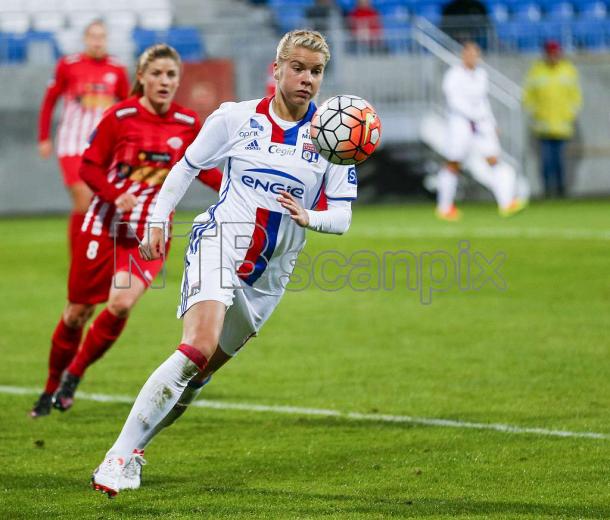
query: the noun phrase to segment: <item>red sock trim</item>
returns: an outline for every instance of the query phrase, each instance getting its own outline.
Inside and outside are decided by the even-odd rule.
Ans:
[[[199,350],[192,346],[184,343],[178,346],[177,350],[183,353],[187,357],[198,367],[200,371],[204,370],[208,363],[207,359]]]

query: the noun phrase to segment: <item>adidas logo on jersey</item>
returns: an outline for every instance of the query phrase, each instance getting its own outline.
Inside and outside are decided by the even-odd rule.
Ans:
[[[256,150],[260,150],[260,147],[256,139],[252,141],[247,145],[246,144],[245,150],[249,150],[251,151]]]

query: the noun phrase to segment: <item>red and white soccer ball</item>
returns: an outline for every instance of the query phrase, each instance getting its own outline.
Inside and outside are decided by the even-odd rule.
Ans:
[[[362,98],[351,95],[339,95],[329,99],[319,106],[312,119],[310,132],[312,141],[319,153],[330,162],[335,164],[348,165],[358,164],[366,160],[375,150],[381,140],[381,122],[373,106]]]

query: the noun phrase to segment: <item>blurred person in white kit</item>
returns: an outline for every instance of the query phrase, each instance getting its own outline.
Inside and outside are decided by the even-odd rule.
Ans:
[[[458,175],[462,168],[469,171],[474,179],[490,190],[496,199],[500,216],[511,216],[524,208],[525,203],[516,197],[516,174],[514,169],[500,157],[502,152],[498,137],[496,121],[488,97],[488,77],[486,71],[479,65],[481,50],[475,42],[465,42],[462,52],[462,62],[453,66],[445,73],[442,86],[447,102],[447,141],[444,154],[447,161],[438,173],[437,207],[436,212],[438,218],[448,221],[458,221],[461,217],[461,213],[454,204],[458,183]]]

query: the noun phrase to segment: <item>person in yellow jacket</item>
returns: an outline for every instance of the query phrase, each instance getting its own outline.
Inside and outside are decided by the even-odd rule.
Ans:
[[[556,194],[562,197],[565,193],[565,185],[564,181],[565,165],[564,151],[566,142],[573,136],[575,120],[581,107],[582,99],[578,72],[574,65],[563,57],[560,44],[555,41],[547,41],[544,46],[544,59],[534,62],[525,79],[523,102],[532,119],[533,129],[540,143],[541,171],[546,196]]]

